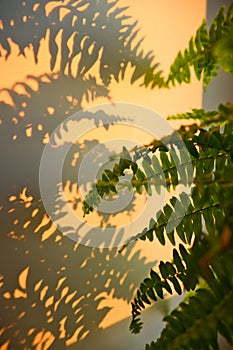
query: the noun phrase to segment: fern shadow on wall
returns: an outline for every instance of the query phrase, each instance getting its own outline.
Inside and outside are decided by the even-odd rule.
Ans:
[[[98,97],[109,97],[109,85],[112,77],[117,80],[125,74],[126,66],[130,63],[134,68],[132,82],[143,74],[141,68],[146,66],[154,71],[151,54],[137,54],[140,43],[132,44],[137,35],[136,24],[124,24],[128,17],[122,14],[123,9],[116,8],[116,4],[103,1],[61,1],[54,2],[42,1],[20,2],[16,1],[2,2],[0,14],[3,27],[0,32],[1,60],[11,55],[12,42],[16,44],[20,54],[25,55],[26,46],[33,51],[36,63],[38,62],[41,39],[47,37],[49,50],[51,71],[38,77],[30,75],[24,82],[17,82],[12,89],[2,89],[8,93],[9,99],[1,102],[1,122],[0,129],[2,154],[0,160],[1,168],[4,173],[1,178],[1,230],[0,243],[1,307],[0,326],[1,330],[0,343],[10,349],[63,348],[88,334],[97,332],[102,321],[110,309],[106,307],[101,307],[101,302],[110,294],[115,298],[122,298],[129,302],[137,285],[144,274],[154,263],[145,263],[145,258],[139,258],[139,251],[131,254],[133,246],[128,247],[125,254],[118,256],[115,248],[103,250],[81,246],[63,236],[52,224],[45,212],[40,196],[38,181],[39,163],[44,146],[54,129],[69,115],[80,110],[84,99],[94,100]],[[97,78],[89,74],[90,69],[95,63],[99,65]],[[72,46],[67,46],[68,38],[72,40]]]

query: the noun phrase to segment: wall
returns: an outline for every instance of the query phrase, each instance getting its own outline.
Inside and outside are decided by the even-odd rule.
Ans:
[[[3,30],[7,18],[9,22],[7,41],[2,40],[0,63],[1,77],[0,85],[1,137],[1,201],[0,284],[1,290],[0,343],[1,349],[66,349],[91,349],[97,345],[103,349],[118,348],[125,350],[132,346],[136,350],[142,348],[143,344],[158,335],[162,326],[161,320],[166,303],[147,310],[144,316],[146,325],[140,336],[133,336],[128,331],[131,298],[140,282],[157,260],[169,258],[171,247],[169,243],[164,249],[157,243],[138,242],[129,246],[123,254],[118,254],[118,248],[103,249],[80,245],[64,236],[52,224],[45,212],[41,201],[38,183],[38,170],[41,154],[49,136],[57,125],[67,117],[84,107],[109,101],[106,90],[100,83],[98,67],[91,72],[99,77],[96,82],[88,78],[84,81],[75,77],[75,64],[70,71],[61,72],[61,47],[66,50],[66,37],[60,46],[62,30],[69,28],[69,24],[62,22],[65,11],[61,11],[57,24],[61,26],[61,30],[55,40],[49,42],[47,30],[36,48],[35,30],[38,36],[49,25],[53,28],[48,15],[44,16],[43,11],[35,18],[41,3],[46,3],[46,14],[51,13],[56,3],[48,1],[40,2],[4,2],[4,8],[0,9]],[[151,0],[141,1],[119,0],[119,6],[129,5],[127,13],[139,20],[140,35],[145,37],[142,47],[144,51],[153,50],[166,73],[178,50],[185,48],[189,39],[205,16],[205,1],[201,0],[188,2],[184,0],[162,2]],[[110,86],[112,102],[120,101],[141,104],[158,111],[163,116],[200,107],[202,102],[202,84],[195,80],[188,86],[183,85],[171,90],[151,90],[141,87],[139,81],[132,86],[129,79],[132,72],[129,68],[126,78],[117,82],[113,80]],[[67,161],[82,158],[89,149],[87,142],[83,148],[77,145]],[[54,41],[58,44],[57,60],[51,70],[51,52],[56,52]],[[76,175],[72,168],[72,181],[70,185],[75,186]],[[93,101],[90,96],[94,88],[98,93]],[[178,299],[173,299],[170,306],[174,306]],[[12,20],[22,15],[22,21]],[[32,23],[27,29],[22,23]],[[113,49],[114,43],[109,42],[110,48]],[[92,146],[96,144],[96,140],[92,140]]]

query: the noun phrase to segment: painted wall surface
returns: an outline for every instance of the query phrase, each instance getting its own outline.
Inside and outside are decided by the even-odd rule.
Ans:
[[[221,71],[218,77],[217,77],[211,82],[207,88],[205,93],[203,95],[203,107],[207,109],[216,109],[220,103],[226,103],[232,100],[233,94],[233,85],[232,78],[223,71]],[[231,0],[217,0],[219,1],[213,0],[215,1],[207,1],[207,15],[206,19],[209,26],[219,8],[224,4],[227,8],[231,4]]]
[[[127,350],[131,347],[138,350],[146,343],[158,335],[161,329],[164,308],[174,306],[178,298],[145,311],[145,328],[139,336],[132,336],[128,329],[131,309],[130,302],[140,282],[158,260],[170,258],[171,246],[162,247],[156,242],[151,243],[139,241],[127,247],[121,255],[116,248],[95,248],[79,244],[61,234],[51,222],[43,208],[38,183],[38,172],[42,151],[55,127],[67,117],[80,110],[80,104],[86,107],[108,102],[105,88],[98,86],[98,98],[91,100],[91,91],[96,88],[93,80],[79,81],[76,76],[77,62],[72,65],[71,70],[60,74],[61,51],[66,49],[66,40],[61,44],[62,33],[67,27],[62,27],[56,39],[57,46],[48,42],[48,30],[38,45],[37,62],[35,62],[33,48],[34,40],[25,48],[24,43],[33,35],[31,22],[43,32],[50,14],[57,5],[61,7],[56,24],[61,24],[68,7],[75,1],[42,1],[26,0],[22,2],[0,2],[0,36],[6,29],[6,22],[10,23],[7,41],[2,40],[0,63],[0,131],[1,153],[0,218],[0,350],[15,349],[81,349],[90,350],[94,348]],[[206,14],[206,1],[119,0],[118,7],[128,6],[126,13],[133,17],[127,21],[138,20],[139,37],[144,37],[142,47],[145,51],[154,50],[155,60],[161,62],[161,67],[166,74],[178,50],[183,50]],[[202,106],[202,84],[194,78],[189,86],[184,85],[168,90],[150,89],[140,86],[140,80],[133,85],[129,82],[132,71],[129,67],[124,78],[110,83],[111,101],[139,104],[156,111],[164,117],[171,114],[182,112]],[[66,179],[67,196],[72,200],[77,189],[75,167],[91,148],[98,144],[97,134],[91,134],[88,139],[76,144],[66,160],[72,171]],[[57,49],[58,59],[51,71],[51,51]],[[41,12],[37,23],[32,16],[46,3],[46,13]],[[98,64],[90,72],[98,77]],[[22,23],[30,23],[25,31]],[[106,42],[107,45],[114,46],[114,42]],[[97,77],[97,84],[101,85],[101,81]],[[134,136],[140,138],[140,132]]]

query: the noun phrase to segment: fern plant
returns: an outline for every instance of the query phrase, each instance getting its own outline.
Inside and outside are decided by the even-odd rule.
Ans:
[[[214,76],[218,75],[218,69],[222,66],[227,71],[232,72],[231,68],[232,66],[232,52],[229,57],[230,46],[232,49],[232,3],[225,15],[224,12],[225,7],[223,6],[217,14],[212,23],[209,30],[207,28],[205,19],[196,32],[196,35],[190,39],[187,49],[185,49],[183,53],[180,50],[174,61],[170,68],[170,71],[164,84],[168,86],[172,84],[174,87],[176,83],[180,84],[184,82],[189,84],[191,77],[191,69],[193,69],[198,80],[202,78],[204,87],[208,85]],[[156,86],[157,77],[152,74],[146,76],[145,83],[146,86],[151,85],[152,88]],[[225,47],[226,51],[222,56],[222,52]]]
[[[190,126],[181,126],[178,132],[189,153],[193,172],[189,173],[189,164],[181,147],[178,152],[171,152],[174,142],[174,134],[159,140],[155,140],[149,144],[129,151],[124,146],[120,159],[112,169],[106,169],[89,194],[83,204],[84,215],[89,214],[98,203],[103,196],[121,191],[118,186],[120,178],[125,176],[125,171],[130,168],[132,175],[130,186],[140,195],[145,190],[149,196],[154,188],[158,193],[163,185],[167,190],[174,189],[180,184],[187,185],[192,179],[192,190],[190,196],[184,192],[177,196],[173,196],[150,222],[143,232],[135,233],[133,239],[150,240],[158,239],[163,246],[168,239],[174,246],[172,261],[161,261],[157,270],[151,270],[149,276],[142,281],[132,302],[132,318],[130,329],[132,333],[139,333],[143,325],[140,318],[141,312],[146,306],[156,302],[158,298],[163,299],[166,294],[189,292],[177,308],[164,318],[166,325],[159,338],[146,346],[145,350],[164,349],[218,349],[218,335],[220,334],[233,346],[233,318],[232,314],[233,286],[232,270],[233,266],[233,216],[233,105],[231,102],[224,104],[220,104],[217,111],[207,111],[195,108],[190,112],[169,117],[169,119],[191,120]],[[232,45],[233,25],[233,2],[226,13],[224,7],[219,10],[208,32],[204,21],[194,37],[190,39],[188,47],[183,53],[179,52],[170,69],[167,79],[164,79],[163,87],[184,83],[190,83],[192,67],[197,78],[202,79],[205,88],[217,73],[219,68],[223,68],[228,74],[233,74],[233,49]],[[157,83],[157,79],[152,70],[146,70],[144,84],[153,88]],[[177,248],[177,239],[182,242]]]

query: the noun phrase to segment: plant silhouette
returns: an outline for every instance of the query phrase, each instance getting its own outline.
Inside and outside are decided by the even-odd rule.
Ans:
[[[165,136],[159,140],[155,139],[143,147],[139,147],[129,151],[124,147],[119,160],[114,166],[113,170],[105,169],[102,174],[102,180],[96,183],[95,201],[88,203],[82,208],[85,215],[92,212],[92,203],[96,204],[103,195],[117,192],[117,185],[121,177],[130,169],[132,176],[130,182],[139,195],[145,192],[149,195],[163,185],[168,192],[182,185],[182,192],[173,194],[161,209],[157,211],[143,231],[135,234],[134,238],[152,241],[156,239],[164,246],[168,239],[174,247],[170,261],[160,261],[157,271],[152,269],[147,277],[142,280],[132,302],[132,320],[130,327],[131,333],[139,333],[143,325],[140,316],[146,305],[150,305],[168,293],[181,295],[184,290],[188,292],[184,299],[177,307],[164,317],[166,324],[159,337],[145,346],[145,350],[210,349],[220,349],[219,338],[220,334],[232,347],[233,343],[233,328],[232,305],[232,281],[233,255],[232,242],[233,222],[232,218],[233,206],[232,165],[233,147],[233,102],[218,105],[218,111],[193,108],[191,112],[177,114],[167,118],[192,121],[189,125],[181,125],[177,132]],[[203,79],[204,89],[211,82],[221,68],[233,77],[233,49],[232,45],[233,25],[233,3],[226,9],[222,5],[208,29],[205,20],[201,24],[183,52],[179,51],[170,69],[165,85],[189,84],[194,73],[198,80]],[[145,84],[153,88],[155,80],[152,74]],[[191,190],[188,195],[183,188],[188,185]],[[174,137],[176,133],[180,138],[177,143]],[[162,174],[166,181],[161,181]],[[182,242],[178,245],[177,238]]]

